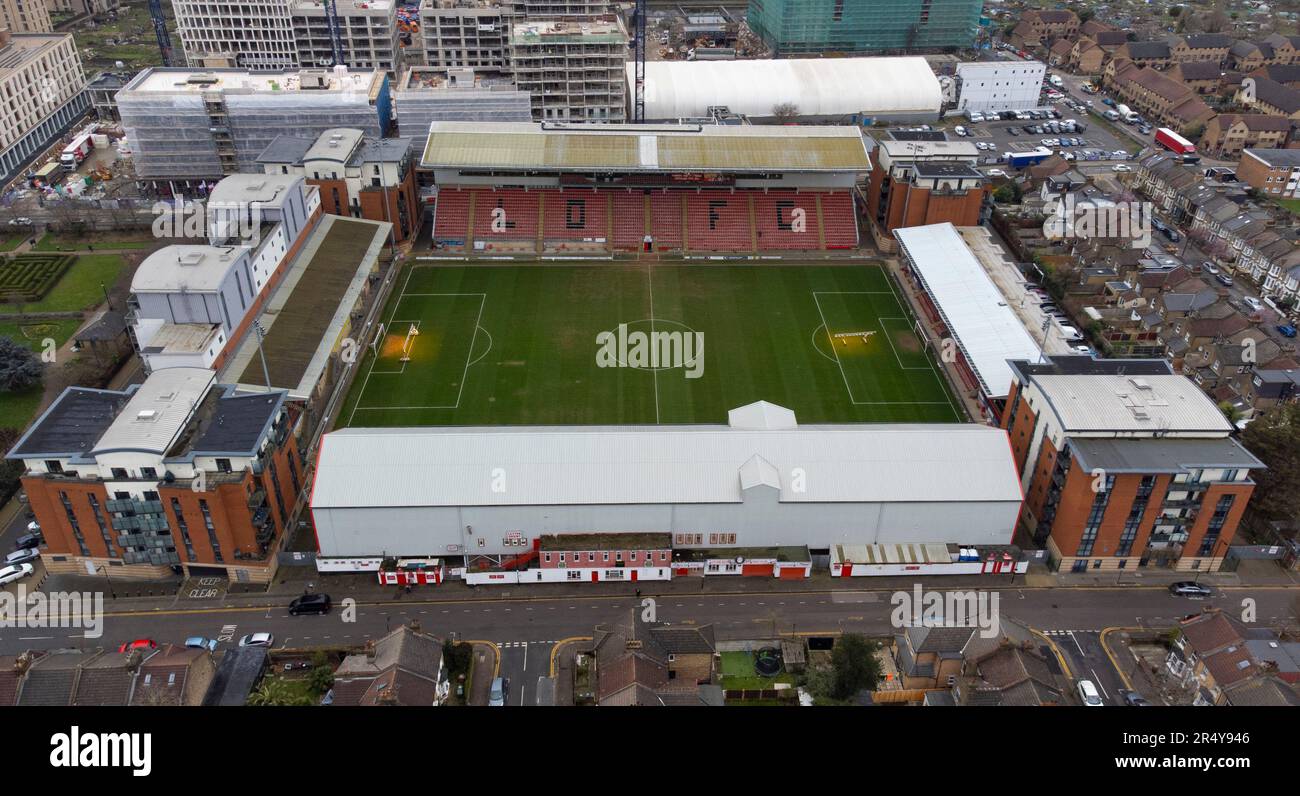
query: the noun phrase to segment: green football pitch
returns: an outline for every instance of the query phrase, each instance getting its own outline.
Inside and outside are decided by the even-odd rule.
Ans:
[[[859,422],[950,422],[961,419],[942,377],[882,266],[865,262],[837,265],[598,264],[414,265],[398,275],[398,286],[381,316],[382,325],[364,344],[360,369],[340,415],[341,425],[364,426],[726,423],[727,410],[761,399],[793,409],[800,423]]]

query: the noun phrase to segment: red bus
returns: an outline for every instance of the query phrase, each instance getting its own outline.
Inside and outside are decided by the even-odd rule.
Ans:
[[[1195,145],[1170,128],[1159,128],[1156,132],[1154,138],[1156,143],[1179,155],[1195,155]]]

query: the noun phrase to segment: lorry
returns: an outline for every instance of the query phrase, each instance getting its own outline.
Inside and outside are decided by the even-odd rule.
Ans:
[[[60,162],[64,169],[72,171],[78,167],[95,147],[94,138],[97,128],[94,124],[78,133],[62,151],[60,158]]]
[[[1053,154],[1053,150],[1046,147],[1041,146],[1033,150],[1022,152],[1011,152],[1005,153],[1004,157],[1009,165],[1013,168],[1020,169],[1039,163],[1049,157]]]
[[[1163,147],[1180,156],[1192,155],[1196,153],[1195,145],[1172,129],[1163,127],[1157,129],[1154,138],[1155,143]]]
[[[1119,104],[1115,109],[1122,120],[1129,124],[1135,124],[1139,118],[1139,114],[1134,111],[1124,104]]]
[[[1062,88],[1064,85],[1064,80],[1058,75],[1054,74],[1049,77],[1049,81],[1051,85],[1057,88]]]
[[[38,188],[57,185],[63,179],[64,175],[59,165],[51,162],[28,176],[28,183],[30,187]]]

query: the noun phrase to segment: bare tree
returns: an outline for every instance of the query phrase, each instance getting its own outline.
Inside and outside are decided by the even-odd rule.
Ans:
[[[797,105],[791,102],[782,102],[774,105],[771,110],[774,118],[784,123],[793,121],[799,117],[800,111]]]

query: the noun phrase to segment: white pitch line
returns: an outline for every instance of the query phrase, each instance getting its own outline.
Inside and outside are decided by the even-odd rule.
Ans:
[[[378,352],[376,352],[366,376],[360,393],[357,398],[357,403],[349,417],[348,425],[351,426],[365,394],[369,379],[374,370],[375,365],[379,358]],[[390,316],[390,326],[392,320],[395,316],[402,297],[405,293],[405,289],[409,284],[414,268],[408,271],[408,277],[403,284],[401,292]]]
[[[851,403],[858,404],[854,396],[843,367],[843,365],[834,346],[834,340],[831,338],[831,346],[847,392],[850,398]],[[813,291],[814,301],[823,322],[823,328],[827,331],[828,338],[830,334],[830,328],[820,305],[817,291]]]
[[[649,292],[651,336],[653,341],[655,332],[654,321],[655,317],[653,299],[652,270],[652,266],[647,264],[647,275]],[[658,367],[652,369],[652,373],[654,381],[655,402],[656,414],[656,424],[660,423],[659,393],[657,385],[657,379]]]
[[[942,376],[934,366],[933,362],[927,356],[927,362],[929,366],[946,397],[946,401],[957,417],[960,417],[962,413],[952,401],[951,396],[948,395],[948,389]],[[892,279],[888,271],[882,268],[882,272],[891,293],[900,309],[906,312],[906,306],[901,297],[897,295],[892,285]]]

